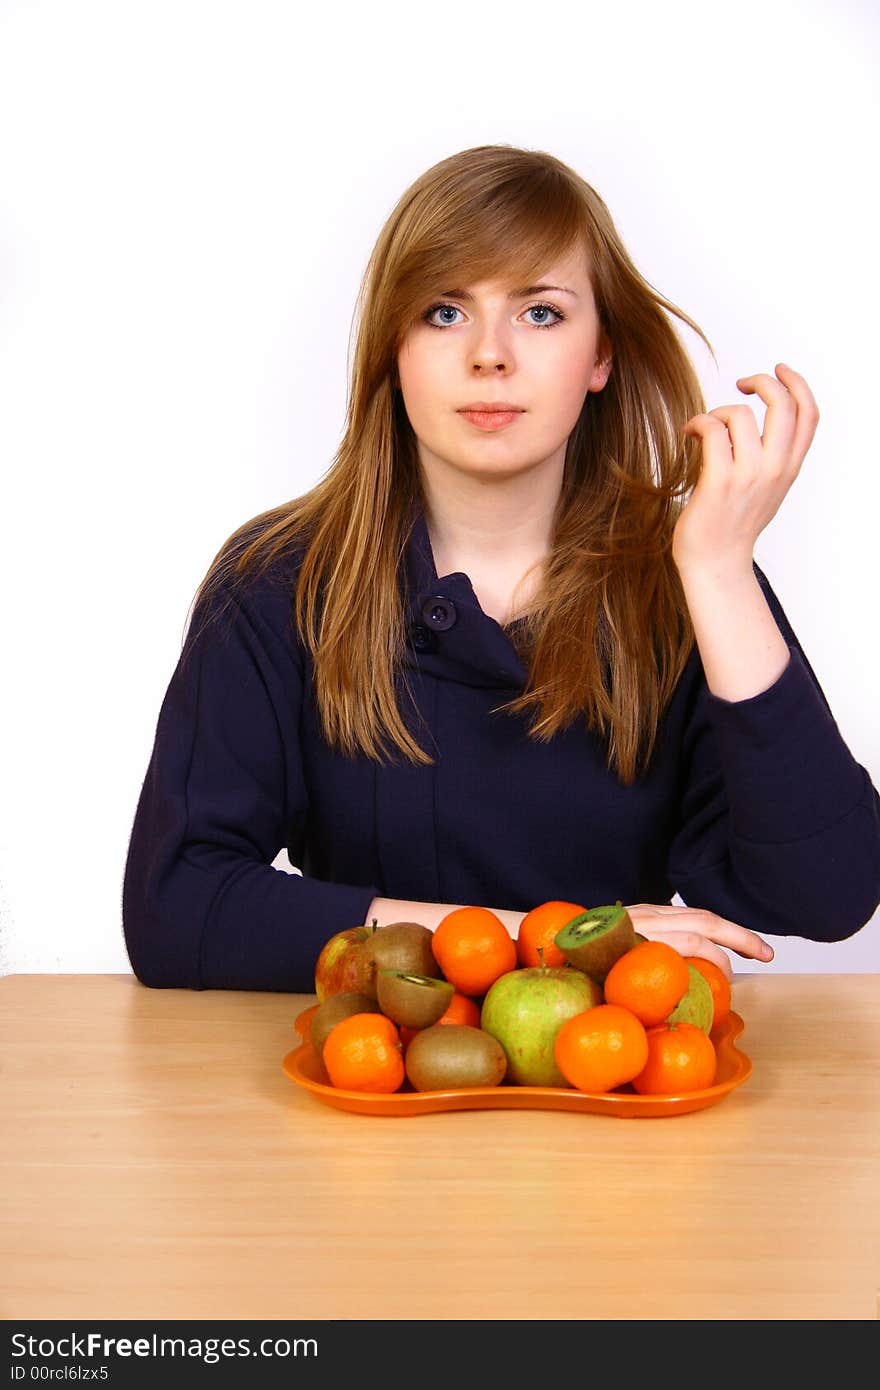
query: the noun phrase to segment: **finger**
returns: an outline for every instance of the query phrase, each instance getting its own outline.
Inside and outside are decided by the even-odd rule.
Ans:
[[[703,910],[688,907],[684,905],[640,903],[627,906],[627,911],[635,919],[637,915],[643,917],[652,915],[671,916],[686,914],[692,915]]]
[[[643,934],[650,935],[652,939],[661,937],[672,945],[683,955],[705,955],[710,959],[726,958],[726,952],[722,943],[709,936],[693,931],[665,925],[647,930],[643,929]],[[741,951],[737,954],[747,954]]]
[[[797,402],[784,384],[766,373],[759,373],[752,376],[739,379],[736,384],[746,394],[758,394],[767,406],[761,442],[769,466],[780,471],[788,467],[793,460],[797,423]]]
[[[690,418],[684,427],[683,433],[688,436],[698,436],[703,444],[704,461],[710,446],[713,452],[720,454],[721,458],[731,464],[733,463],[733,454],[731,437],[724,423],[714,415],[709,413],[700,413]]]
[[[736,385],[746,394],[758,393],[768,406],[762,442],[774,449],[786,448],[785,463],[798,468],[806,454],[816,430],[819,418],[818,406],[812,393],[804,378],[783,363],[778,363],[775,368],[779,380],[764,372],[738,379]]]
[[[797,402],[797,424],[794,443],[794,450],[798,468],[806,454],[814,437],[819,420],[819,409],[814,396],[803,376],[796,372],[785,363],[777,363],[775,370]]]
[[[707,936],[743,957],[767,960],[772,959],[774,954],[772,946],[758,934],[709,910],[677,905],[638,904],[628,910],[638,930],[650,925],[652,917],[656,917],[658,928],[665,930],[673,930],[673,924],[667,920],[670,915],[676,915],[680,919],[674,926],[696,941]]]
[[[692,933],[662,930],[653,930],[644,933],[652,940],[663,942],[671,946],[683,956],[701,957],[714,963],[723,971],[728,981],[732,981],[733,973],[731,963],[726,951],[709,939]]]
[[[716,407],[711,414],[725,425],[732,443],[732,461],[741,467],[745,466],[753,474],[759,473],[762,465],[762,441],[758,431],[758,424],[754,413],[750,407],[736,404]]]
[[[721,484],[726,484],[732,476],[743,482],[756,480],[762,472],[762,446],[754,413],[749,407],[741,405],[718,406],[707,415],[695,416],[688,424],[684,433],[696,432],[702,434],[703,450],[703,470]]]

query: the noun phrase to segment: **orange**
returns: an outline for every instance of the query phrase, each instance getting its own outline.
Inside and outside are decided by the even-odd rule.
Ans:
[[[416,1028],[405,1025],[398,1025],[399,1036],[403,1053],[405,1055],[407,1049],[412,1040],[420,1030]]]
[[[608,1003],[595,1006],[566,1020],[555,1035],[554,1052],[556,1063],[568,1082],[578,1090],[589,1093],[605,1093],[632,1080],[644,1067],[648,1058],[648,1044],[645,1027],[629,1009]]]
[[[666,1019],[689,988],[689,972],[684,956],[667,943],[648,940],[635,945],[619,957],[606,976],[603,987],[605,1001],[631,1010],[646,1028],[659,1024]]]
[[[566,965],[566,957],[554,940],[555,934],[571,920],[587,910],[580,905],[560,900],[550,900],[534,907],[522,919],[516,941],[517,959],[521,968],[541,966],[538,948],[542,948],[544,965],[553,967]]]
[[[480,1027],[481,1009],[476,1000],[456,990],[447,1008],[438,1021],[439,1024],[455,1024]]]
[[[347,1090],[387,1093],[398,1091],[404,1080],[405,1070],[397,1027],[391,1019],[379,1013],[359,1013],[344,1018],[332,1028],[324,1043],[323,1061],[332,1085]]]
[[[655,1095],[676,1095],[705,1089],[714,1083],[717,1061],[714,1045],[708,1035],[696,1025],[686,1023],[664,1024],[647,1030],[648,1057],[645,1066],[632,1080],[633,1087],[640,1094]]]
[[[453,995],[447,1009],[436,1024],[462,1024],[479,1028],[481,1017],[480,1005],[473,999],[457,991]],[[399,1032],[404,1054],[412,1040],[420,1030],[400,1024]]]
[[[702,957],[688,956],[684,959],[702,974],[710,986],[714,1003],[713,1030],[726,1019],[730,1011],[732,1000],[731,984],[723,970],[714,962]]]
[[[452,910],[440,922],[432,936],[433,954],[444,976],[460,993],[470,996],[482,996],[500,976],[517,967],[516,946],[500,918],[489,909],[478,906],[464,906]]]

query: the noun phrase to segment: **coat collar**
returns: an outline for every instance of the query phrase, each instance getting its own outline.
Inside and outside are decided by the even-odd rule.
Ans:
[[[405,573],[408,632],[406,664],[442,679],[475,686],[523,690],[529,674],[509,636],[498,622],[482,610],[468,575],[461,571],[438,576],[423,508],[417,504],[413,509],[405,557]]]

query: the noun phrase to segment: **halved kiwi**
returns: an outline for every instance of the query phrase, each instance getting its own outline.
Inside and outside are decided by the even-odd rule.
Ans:
[[[576,916],[555,934],[554,941],[571,965],[579,969],[601,984],[616,960],[636,944],[636,934],[633,923],[626,909],[619,900],[616,904],[595,907]]]
[[[434,1025],[446,1011],[454,993],[454,986],[446,980],[394,969],[384,968],[378,970],[376,978],[377,998],[381,1011],[399,1025],[421,1029]]]

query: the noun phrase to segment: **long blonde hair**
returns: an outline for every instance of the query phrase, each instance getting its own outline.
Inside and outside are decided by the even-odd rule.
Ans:
[[[613,368],[605,389],[588,394],[567,446],[552,544],[538,601],[511,635],[529,672],[526,688],[495,711],[516,715],[532,712],[527,736],[545,742],[580,716],[605,742],[608,766],[626,786],[648,767],[659,725],[694,644],[694,634],[671,548],[674,524],[699,474],[697,443],[680,432],[689,417],[706,409],[696,372],[667,314],[689,325],[715,354],[700,326],[645,281],[627,254],[604,200],[577,173],[549,153],[489,144],[459,152],[429,168],[404,193],[382,228],[363,275],[353,326],[354,340],[344,435],[329,468],[308,493],[260,514],[234,532],[217,553],[193,601],[194,608],[222,585],[228,590],[294,553],[301,561],[290,593],[298,631],[314,658],[315,696],[327,744],[348,755],[380,759],[395,751],[423,766],[436,760],[412,739],[397,705],[396,682],[405,676],[406,616],[399,578],[415,505],[424,505],[416,443],[397,384],[397,356],[407,332],[443,283],[467,284],[505,275],[527,285],[578,244],[586,246],[601,331],[613,350]]]

